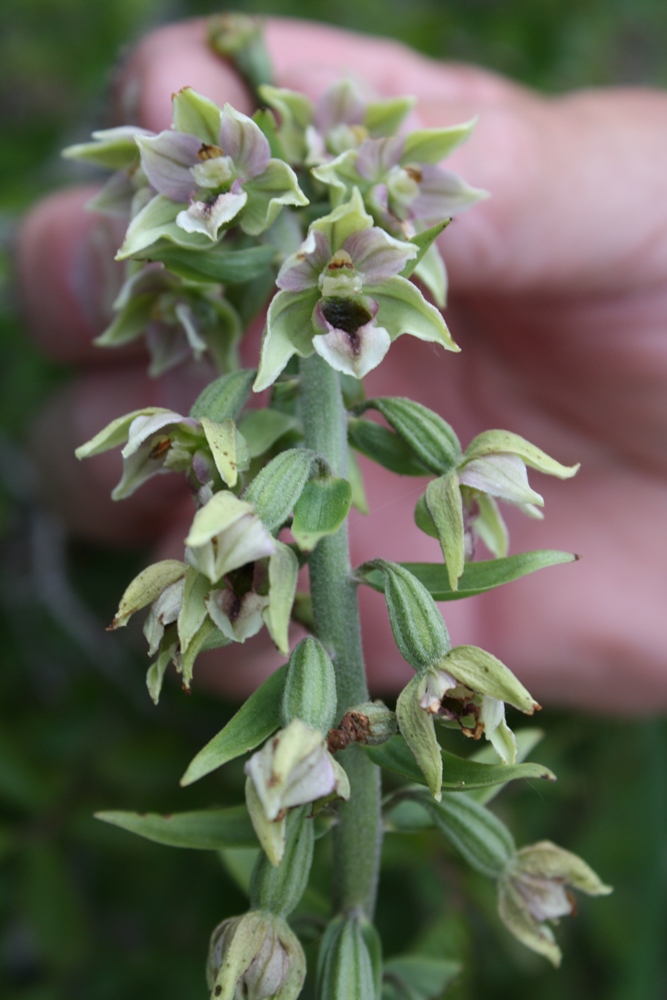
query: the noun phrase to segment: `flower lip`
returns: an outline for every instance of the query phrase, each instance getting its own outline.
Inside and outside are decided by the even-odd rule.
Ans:
[[[359,339],[357,331],[372,321],[377,312],[378,306],[374,301],[358,297],[340,297],[334,296],[321,299],[317,305],[318,321],[322,318],[326,321],[328,331],[333,329],[345,331],[352,340]]]

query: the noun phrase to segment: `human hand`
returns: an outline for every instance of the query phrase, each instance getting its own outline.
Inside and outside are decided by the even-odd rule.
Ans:
[[[667,668],[661,642],[662,526],[666,505],[667,348],[663,344],[667,302],[667,208],[662,197],[662,168],[667,150],[667,96],[646,90],[586,92],[549,100],[479,69],[435,63],[394,44],[300,21],[269,21],[266,34],[278,82],[316,96],[340,75],[360,76],[382,96],[414,93],[423,125],[448,125],[480,115],[472,140],[448,161],[467,181],[490,191],[493,197],[454,222],[442,238],[451,287],[448,321],[463,354],[434,357],[431,346],[402,337],[367,381],[368,394],[408,395],[439,411],[453,424],[464,444],[487,426],[503,427],[524,435],[563,462],[583,461],[574,482],[535,481],[546,502],[546,523],[510,518],[513,551],[550,547],[580,552],[583,559],[443,609],[454,641],[480,644],[506,661],[541,702],[624,712],[667,707]],[[104,324],[95,245],[102,238],[99,220],[82,212],[89,191],[70,190],[37,206],[25,225],[19,256],[27,315],[37,340],[52,356],[82,364],[82,377],[55,404],[38,435],[51,492],[75,531],[114,544],[154,539],[162,554],[180,555],[192,508],[175,477],[161,477],[116,507],[107,499],[119,468],[108,455],[77,467],[72,450],[118,414],[153,403],[184,409],[196,391],[187,372],[150,385],[138,355],[101,352],[89,343]],[[214,99],[250,111],[249,98],[238,78],[206,48],[203,22],[191,22],[154,32],[133,55],[121,75],[116,117],[157,130],[169,126],[171,93],[188,84]],[[365,465],[371,515],[350,517],[353,557],[440,560],[439,546],[414,528],[411,512],[424,484]],[[381,596],[363,589],[361,599],[371,684],[379,691],[398,690],[410,674],[394,647]],[[246,645],[217,654],[216,672],[227,691],[248,690],[277,657],[262,633]],[[246,363],[256,364],[257,333],[246,342]],[[114,236],[107,230],[106,255],[110,258]]]

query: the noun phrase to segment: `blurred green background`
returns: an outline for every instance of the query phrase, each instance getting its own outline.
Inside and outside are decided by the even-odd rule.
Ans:
[[[31,468],[23,446],[25,423],[47,393],[70,374],[45,362],[28,344],[16,309],[11,260],[13,234],[23,212],[40,194],[72,179],[58,158],[58,148],[104,118],[104,104],[113,67],[127,46],[158,23],[222,9],[206,0],[107,0],[2,0],[0,7],[0,543],[0,995],[7,1000],[193,1000],[206,996],[202,973],[208,934],[220,918],[244,910],[243,896],[214,855],[174,851],[144,842],[91,819],[98,808],[177,810],[241,800],[240,767],[183,791],[176,784],[188,760],[234,710],[198,692],[187,700],[171,685],[155,710],[144,693],[144,660],[133,643],[103,634],[121,590],[146,554],[120,555],[68,543],[57,523],[33,504]],[[582,901],[580,916],[561,927],[566,961],[558,974],[509,939],[496,921],[490,885],[461,871],[435,836],[387,841],[379,920],[389,954],[411,945],[465,959],[467,969],[447,995],[458,1000],[501,1000],[528,992],[539,1000],[602,998],[606,1000],[663,1000],[667,993],[667,727],[663,721],[624,722],[542,713],[547,737],[535,756],[558,771],[557,787],[514,789],[498,803],[522,843],[547,836],[584,855],[617,890],[608,901]],[[238,9],[306,16],[396,36],[432,55],[475,61],[547,90],[621,82],[667,84],[667,17],[664,0],[359,0],[283,2],[235,6]],[[318,864],[325,879],[326,856]]]

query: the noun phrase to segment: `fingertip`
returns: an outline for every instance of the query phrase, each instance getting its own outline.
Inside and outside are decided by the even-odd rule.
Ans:
[[[172,95],[184,87],[190,87],[219,104],[229,103],[246,114],[252,112],[252,104],[248,90],[242,80],[229,63],[211,50],[206,38],[207,22],[204,18],[163,27],[148,35],[133,52],[118,76],[115,99],[115,116],[119,121],[140,124],[154,131],[170,128]]]

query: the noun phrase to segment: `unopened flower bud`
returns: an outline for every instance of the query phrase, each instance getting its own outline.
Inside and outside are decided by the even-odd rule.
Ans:
[[[299,941],[282,918],[262,911],[255,911],[225,921],[216,928],[212,935],[207,966],[207,983],[215,1000],[292,1000],[299,995],[305,976],[305,961]]]

